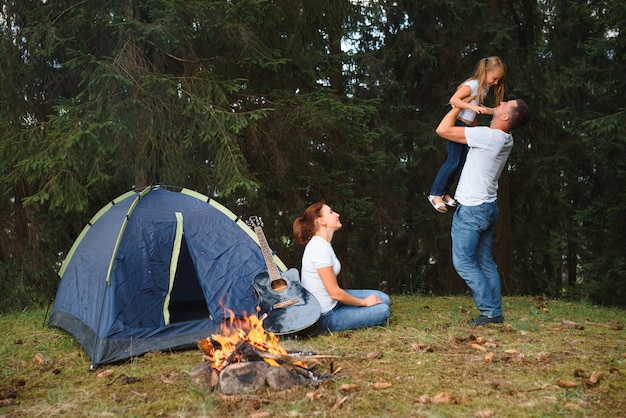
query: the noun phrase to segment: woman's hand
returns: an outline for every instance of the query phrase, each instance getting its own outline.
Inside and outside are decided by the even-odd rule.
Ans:
[[[373,294],[372,294],[361,300],[364,302],[364,307],[371,306],[383,303],[383,302],[377,295]]]

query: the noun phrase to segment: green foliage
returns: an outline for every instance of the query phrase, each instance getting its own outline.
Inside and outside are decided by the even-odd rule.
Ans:
[[[584,143],[592,150],[589,154],[593,161],[594,171],[593,180],[588,182],[593,198],[589,205],[577,211],[575,218],[581,226],[581,234],[585,236],[585,250],[581,255],[581,266],[580,279],[591,300],[608,305],[622,305],[626,297],[626,284],[621,278],[626,277],[626,254],[622,240],[626,230],[625,216],[626,194],[622,186],[626,178],[626,164],[620,156],[626,152],[626,112],[621,108],[619,112],[587,121],[582,127],[585,131]]]
[[[510,293],[561,295],[562,291],[585,294],[596,302],[624,304],[624,290],[615,278],[623,276],[623,195],[624,111],[621,94],[626,86],[624,71],[624,5],[622,1],[582,2],[567,0],[504,2],[379,1],[375,2],[279,0],[189,1],[144,0],[95,2],[3,0],[0,45],[0,107],[0,267],[7,278],[0,287],[10,297],[1,309],[48,299],[58,281],[53,272],[83,225],[105,202],[132,188],[158,183],[191,188],[216,198],[236,212],[263,215],[269,240],[289,266],[299,266],[301,250],[291,238],[291,223],[310,203],[323,198],[342,214],[344,227],[333,243],[343,263],[343,285],[354,287],[380,287],[395,293],[461,293],[468,290],[450,264],[450,217],[435,213],[425,198],[445,154],[445,142],[433,133],[457,85],[471,74],[479,58],[498,54],[507,65],[506,98],[525,98],[532,110],[530,126],[514,133],[516,144],[500,188],[501,216],[495,251],[506,289]]]

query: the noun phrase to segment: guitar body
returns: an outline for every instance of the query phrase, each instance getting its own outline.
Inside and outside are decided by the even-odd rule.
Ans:
[[[301,286],[298,270],[292,268],[285,272],[280,272],[274,260],[265,236],[262,230],[262,219],[252,215],[247,223],[256,232],[268,271],[257,274],[254,280],[254,286],[259,298],[259,318],[263,318],[263,326],[265,330],[280,336],[290,335],[305,337],[316,334],[320,326],[321,307],[316,298]]]
[[[292,268],[286,272],[280,273],[281,277],[286,283],[286,288],[278,291],[272,288],[273,281],[267,272],[259,273],[254,280],[254,286],[259,296],[260,316],[264,314],[268,315],[263,321],[264,329],[277,335],[282,336],[291,334],[295,336],[307,337],[315,334],[319,331],[321,306],[315,297],[302,287],[297,269]]]

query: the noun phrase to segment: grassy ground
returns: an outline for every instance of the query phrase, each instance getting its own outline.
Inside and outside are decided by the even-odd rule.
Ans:
[[[43,327],[45,310],[38,310],[3,316],[0,327],[0,417],[66,416],[267,417],[274,416],[399,417],[623,417],[626,409],[626,334],[624,330],[626,311],[582,304],[521,297],[505,298],[505,324],[473,328],[464,324],[476,315],[472,299],[464,297],[436,297],[397,296],[393,298],[392,317],[389,326],[283,343],[288,348],[341,356],[333,360],[334,377],[316,387],[306,385],[279,392],[268,390],[248,396],[224,396],[193,384],[187,373],[202,361],[200,350],[171,353],[151,353],[122,364],[102,367],[95,372],[89,372],[90,359],[72,337],[62,331]],[[320,365],[320,372],[329,373],[330,363]],[[109,371],[106,377],[98,376],[102,371]]]

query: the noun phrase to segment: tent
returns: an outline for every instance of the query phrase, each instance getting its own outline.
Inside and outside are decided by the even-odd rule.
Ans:
[[[90,357],[92,370],[103,364],[117,362],[152,351],[180,350],[196,347],[196,340],[208,337],[225,321],[256,313],[258,301],[253,285],[255,275],[267,269],[257,236],[245,223],[218,202],[191,190],[171,191],[157,185],[142,190],[127,192],[105,206],[94,216],[75,241],[59,271],[61,278],[49,323],[51,327],[61,328],[75,337]],[[280,270],[287,270],[278,257],[273,256]]]

